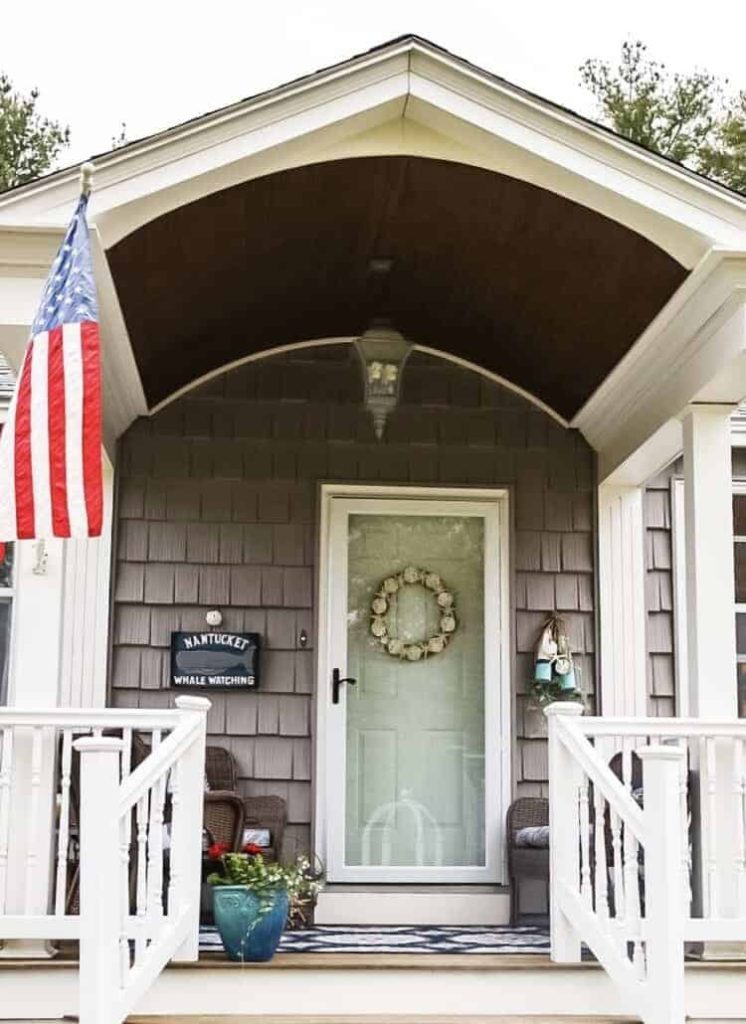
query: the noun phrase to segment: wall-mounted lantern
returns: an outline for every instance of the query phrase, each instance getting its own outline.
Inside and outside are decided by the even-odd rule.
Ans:
[[[379,322],[371,327],[354,342],[362,363],[364,382],[364,401],[366,409],[371,413],[375,435],[378,440],[382,439],[388,415],[397,407],[400,396],[402,372],[413,347],[403,336],[386,322]]]

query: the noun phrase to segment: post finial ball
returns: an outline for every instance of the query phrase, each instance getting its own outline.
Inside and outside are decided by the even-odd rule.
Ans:
[[[94,170],[94,166],[92,162],[88,161],[81,164],[80,171],[80,183],[81,193],[89,197],[91,190],[92,177]]]

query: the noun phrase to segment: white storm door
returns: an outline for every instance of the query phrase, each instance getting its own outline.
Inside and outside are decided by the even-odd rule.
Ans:
[[[327,516],[327,654],[319,697],[325,703],[326,853],[329,880],[355,882],[497,882],[502,880],[502,828],[509,791],[508,701],[506,672],[508,635],[505,602],[505,498],[488,501],[438,497],[369,497],[331,496]],[[384,579],[402,574],[409,566],[437,574],[454,598],[456,629],[445,649],[414,661],[392,655],[371,631],[371,605]],[[414,644],[440,633],[443,613],[432,589],[420,583],[400,587],[390,600],[384,618],[390,638]],[[335,704],[331,674],[356,680],[339,686]]]

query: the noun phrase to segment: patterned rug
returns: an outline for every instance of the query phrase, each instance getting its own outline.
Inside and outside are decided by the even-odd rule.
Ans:
[[[467,954],[484,954],[549,953],[549,930],[538,925],[498,926],[337,926],[327,925],[284,933],[280,943],[279,952],[286,953],[332,952],[359,953],[380,952],[384,953]],[[203,926],[200,930],[200,951],[222,951],[222,943],[215,927]]]

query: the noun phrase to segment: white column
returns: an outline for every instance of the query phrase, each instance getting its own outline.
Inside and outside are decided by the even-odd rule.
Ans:
[[[16,543],[16,553],[8,705],[16,708],[103,707],[106,702],[112,520],[113,468],[104,455],[104,520],[101,538],[89,540],[51,540],[41,544],[31,541]],[[55,776],[58,736],[53,728],[44,731],[35,749],[33,729],[16,730],[11,800],[14,824],[8,850],[7,913],[46,914],[52,893],[53,871]],[[0,957],[45,956],[54,951],[48,943],[22,940],[6,942],[0,952]],[[36,810],[33,818],[27,811],[32,804]],[[28,878],[33,864],[33,880]]]
[[[731,451],[730,416],[734,406],[709,404],[690,406],[683,418],[684,436],[685,522],[686,541],[689,710],[694,717],[737,718],[737,705]]]
[[[103,708],[106,704],[112,549],[114,467],[104,454],[103,469],[104,509],[102,533],[99,538],[66,541],[64,586],[62,595],[63,617],[61,643],[59,705],[68,707]]]
[[[737,719],[737,703],[731,451],[731,405],[704,404],[690,406],[683,417],[689,705],[689,715],[702,718]],[[713,769],[716,788],[713,799],[708,789],[712,781],[703,764],[697,764],[696,751],[692,765],[699,777],[700,828],[693,840],[695,906],[702,903],[704,914],[725,918],[737,914],[737,881],[738,841],[732,809],[733,743],[719,739],[715,744]],[[707,866],[707,840],[713,833],[717,835],[717,863],[712,898],[702,880]],[[723,951],[706,944],[703,954],[706,958],[736,954],[734,949]]]
[[[24,709],[57,707],[59,702],[59,664],[62,624],[62,597],[64,582],[64,541],[55,540],[42,547],[28,540],[16,544],[11,660],[9,674],[9,706]],[[9,844],[6,905],[8,913],[47,914],[52,889],[56,739],[53,729],[41,733],[41,749],[35,745],[34,729],[18,729],[14,738],[14,758],[11,788],[12,827]],[[53,949],[50,944],[33,940],[7,941],[0,952],[0,957],[41,957],[51,955]],[[28,813],[31,806],[35,808],[34,816]]]
[[[599,577],[600,668],[600,710],[603,715],[644,717],[647,713],[645,580],[643,492],[642,487],[602,484],[598,491],[599,545],[598,573]]]

